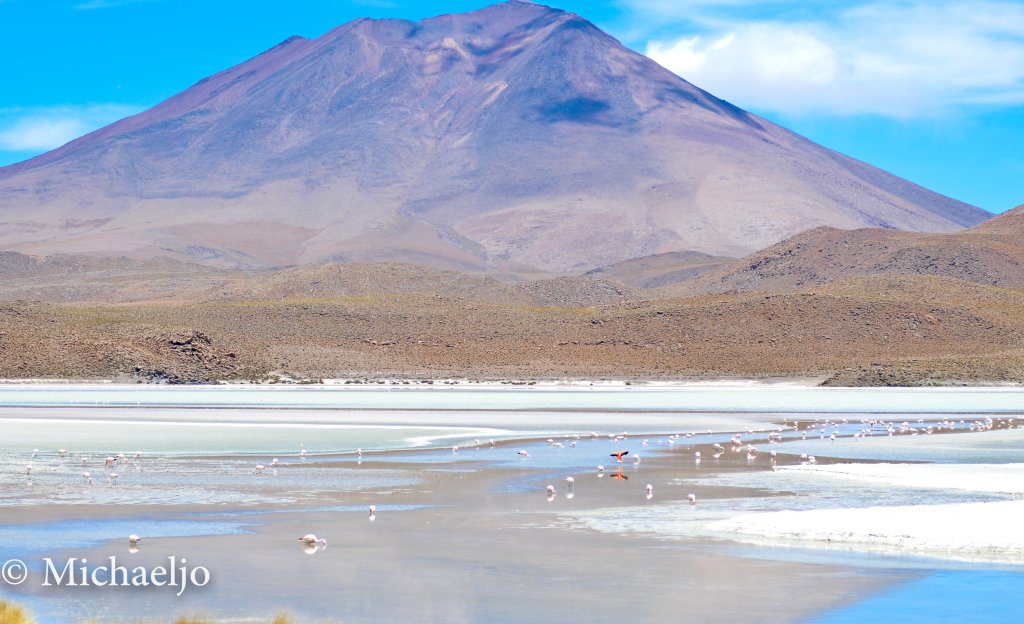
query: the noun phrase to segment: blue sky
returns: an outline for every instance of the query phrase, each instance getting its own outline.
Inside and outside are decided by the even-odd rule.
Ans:
[[[792,129],[820,143],[961,200],[998,213],[1024,203],[1024,2],[1000,0],[565,0],[552,5],[581,14],[639,52],[645,53],[700,87]],[[0,166],[23,160],[105,124],[158,103],[208,75],[249,58],[295,33],[313,38],[346,21],[362,16],[416,19],[483,7],[487,0],[427,2],[400,0],[202,0],[0,0],[0,44],[4,87],[0,92]]]

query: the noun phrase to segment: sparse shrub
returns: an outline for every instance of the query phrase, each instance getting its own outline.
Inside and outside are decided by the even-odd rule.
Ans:
[[[34,620],[27,613],[22,607],[5,601],[0,601],[0,624],[33,624]]]

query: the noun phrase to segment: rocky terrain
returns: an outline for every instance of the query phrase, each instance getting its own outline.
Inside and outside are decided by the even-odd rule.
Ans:
[[[330,264],[251,274],[178,265],[161,265],[157,283],[130,260],[93,265],[72,258],[20,259],[7,255],[7,266],[73,266],[74,281],[102,284],[73,298],[52,283],[68,284],[68,271],[37,277],[31,289],[23,277],[0,276],[0,378],[97,378],[165,382],[345,378],[363,379],[398,378],[546,379],[563,378],[667,379],[720,377],[816,376],[833,385],[910,385],[1024,381],[1024,290],[1002,264],[1014,255],[972,253],[961,263],[940,262],[943,271],[913,263],[893,264],[892,233],[814,231],[796,239],[803,247],[791,256],[788,270],[802,281],[767,274],[759,287],[748,257],[719,272],[718,276],[746,275],[743,288],[679,295],[670,289],[705,282],[708,273],[671,287],[647,289],[601,278],[565,276],[511,283],[489,277],[399,264]],[[929,249],[960,249],[962,239],[981,241],[995,235],[997,223],[983,230],[930,238]],[[859,240],[861,262],[853,268],[835,259],[834,248],[845,249],[847,240]],[[922,247],[919,236],[899,239],[917,254]],[[833,258],[833,264],[804,265],[808,257],[821,264],[821,254]],[[1013,224],[1024,208],[1000,218]],[[1012,227],[997,235],[1012,241]],[[777,250],[760,257],[785,256]],[[652,263],[665,269],[664,257]]]
[[[682,294],[720,293],[742,291],[780,292],[811,288],[860,276],[943,276],[974,283],[1017,289],[1024,288],[1024,224],[1020,207],[977,226],[957,233],[936,235],[881,229],[842,230],[823,227],[804,232],[742,259],[706,272],[696,278],[666,289],[666,293]]]

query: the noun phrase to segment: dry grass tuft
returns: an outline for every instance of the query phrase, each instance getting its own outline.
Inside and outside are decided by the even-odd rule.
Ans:
[[[34,620],[27,613],[23,608],[14,604],[4,601],[0,601],[0,624],[33,624]]]

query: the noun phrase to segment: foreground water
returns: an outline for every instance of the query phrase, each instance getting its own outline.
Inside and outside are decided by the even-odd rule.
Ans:
[[[997,501],[1006,495],[881,484],[866,488],[862,484],[771,472],[773,463],[799,465],[801,454],[816,454],[822,460],[1024,463],[1024,432],[1003,420],[1019,413],[1024,393],[1006,389],[950,391],[825,391],[790,388],[396,388],[28,388],[0,388],[0,559],[23,558],[38,577],[44,556],[124,554],[127,534],[145,535],[144,548],[132,561],[153,561],[173,551],[205,561],[218,578],[215,586],[180,597],[121,589],[93,591],[0,585],[0,595],[30,606],[42,623],[81,620],[128,621],[196,611],[224,618],[266,616],[281,608],[312,620],[445,621],[616,621],[624,615],[647,621],[676,621],[681,610],[709,621],[736,621],[752,592],[818,592],[815,598],[764,613],[757,621],[1021,621],[1019,608],[1000,588],[1020,585],[1024,578],[1017,564],[973,564],[896,552],[865,556],[854,550],[742,543],[706,530],[709,522],[743,513],[777,510]],[[594,559],[620,561],[609,571],[626,592],[615,596],[584,578],[593,571]],[[915,434],[862,437],[866,418],[913,422]],[[311,559],[295,548],[295,535],[311,530],[331,533],[332,546]],[[976,609],[939,598],[965,586],[976,587],[986,604]],[[984,434],[970,429],[994,414],[1005,429]],[[777,431],[778,459],[770,460],[768,434]],[[375,504],[381,519],[367,523],[367,505]],[[923,430],[941,422],[951,426],[934,436]],[[629,450],[621,465],[609,452]],[[711,444],[726,445],[731,452],[717,454]],[[738,451],[756,443],[759,455]],[[389,612],[373,605],[391,599]],[[558,491],[544,500],[548,482]],[[643,496],[649,482],[656,495]],[[736,434],[744,443],[732,451]]]

